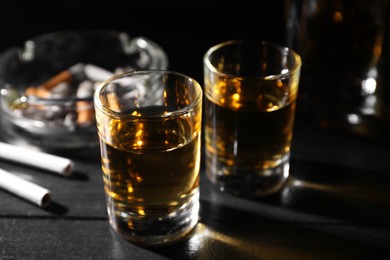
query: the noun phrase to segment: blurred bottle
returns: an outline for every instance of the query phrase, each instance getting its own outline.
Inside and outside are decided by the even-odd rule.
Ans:
[[[303,62],[302,67],[300,89],[300,97],[298,101],[297,113],[304,119],[317,126],[345,131],[361,136],[379,140],[388,139],[385,134],[390,131],[390,113],[385,112],[389,109],[386,104],[386,88],[390,89],[390,85],[386,86],[386,79],[383,72],[386,64],[383,58],[383,50],[388,0],[286,0],[286,34],[287,44],[301,54]]]

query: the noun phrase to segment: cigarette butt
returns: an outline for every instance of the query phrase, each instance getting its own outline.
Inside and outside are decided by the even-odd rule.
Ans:
[[[84,72],[88,79],[89,79],[96,82],[101,82],[113,76],[114,75],[112,72],[98,66],[91,64],[86,64],[84,67]]]
[[[50,97],[53,98],[64,98],[69,97],[69,96],[71,93],[71,85],[67,82],[61,82],[56,85],[56,86],[51,89],[50,93]]]
[[[70,159],[42,152],[6,143],[0,142],[0,158],[19,163],[50,171],[66,177],[72,176],[74,166],[74,162]]]
[[[51,95],[51,90],[56,86],[61,83],[70,83],[72,78],[72,77],[71,73],[67,70],[61,72],[52,78],[38,86],[32,86],[27,88],[25,92],[25,95],[29,96],[33,96],[41,98],[49,98]]]
[[[84,75],[84,64],[82,63],[78,63],[74,65],[56,75],[47,81],[41,84],[40,87],[46,89],[46,90],[50,90],[62,82],[71,83],[74,77],[76,77],[80,74]]]
[[[77,124],[81,126],[85,125],[89,125],[95,122],[95,113],[94,113],[92,101],[79,101],[76,103],[77,109]],[[86,80],[80,83],[78,87],[76,95],[78,99],[88,98],[92,98],[94,90],[94,84],[92,81]]]
[[[77,63],[66,70],[62,71],[45,82],[41,84],[38,86],[32,86],[27,88],[25,92],[26,95],[30,96],[34,96],[42,98],[46,98],[50,97],[51,91],[56,86],[61,83],[66,83],[70,84],[72,82],[74,77],[78,77],[81,74],[85,75],[84,74],[84,64],[80,63]]]
[[[134,101],[134,97],[140,97],[144,96],[145,92],[144,88],[143,86],[139,84],[137,86],[137,81],[132,79],[126,78],[118,78],[115,83],[109,83],[110,85],[109,87],[111,92],[107,93],[106,97],[106,101],[108,105],[109,108],[118,112],[122,110],[123,106],[122,102],[121,104],[121,99],[124,100],[129,103],[129,102]],[[132,90],[125,94],[121,94],[120,98],[116,89],[117,88],[122,86],[128,86],[126,87],[132,86],[133,88]]]
[[[41,98],[48,98],[50,95],[50,91],[44,88],[38,87],[28,87],[24,93],[27,96],[33,96]]]
[[[95,122],[95,116],[93,108],[92,103],[87,101],[78,101],[77,104],[77,124],[81,126],[85,125],[89,125]]]
[[[47,81],[41,84],[40,87],[41,88],[48,90],[50,90],[62,82],[70,83],[72,79],[72,75],[69,70],[66,70],[61,72]]]
[[[0,168],[0,188],[1,188],[12,193],[33,203],[43,208],[47,207],[51,201],[51,195],[49,190],[36,184],[17,176]]]
[[[114,93],[108,93],[107,95],[107,99],[109,107],[111,110],[120,111],[121,109],[120,110],[120,105],[117,95]]]

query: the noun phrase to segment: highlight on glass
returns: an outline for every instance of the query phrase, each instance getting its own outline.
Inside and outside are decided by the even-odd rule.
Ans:
[[[147,70],[116,75],[101,83],[95,93],[94,100],[101,151],[101,159],[105,192],[110,223],[117,232],[130,241],[143,246],[158,246],[172,243],[186,237],[196,225],[198,221],[199,200],[200,142],[201,129],[202,97],[203,93],[200,84],[188,76],[173,71]]]
[[[221,190],[245,197],[263,197],[279,191],[284,185],[289,174],[290,153],[301,64],[301,57],[293,50],[275,43],[258,40],[232,40],[213,46],[205,53],[203,61],[204,66],[205,118],[205,166],[207,177]]]

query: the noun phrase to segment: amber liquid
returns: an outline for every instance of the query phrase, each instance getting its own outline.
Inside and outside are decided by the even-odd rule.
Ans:
[[[222,189],[241,195],[252,197],[267,195],[279,189],[288,174],[288,166],[296,102],[296,86],[291,89],[282,81],[272,81],[244,86],[229,85],[225,81],[221,81],[207,88],[211,91],[206,91],[205,110],[205,127],[206,171],[210,179]]]
[[[200,150],[200,128],[199,123],[187,114],[177,118],[137,120],[126,121],[111,118],[108,130],[98,124],[100,139],[104,185],[108,203],[108,209],[112,223],[119,232],[130,238],[136,236],[164,236],[167,231],[173,234],[182,227],[192,222],[175,223],[175,217],[185,205],[197,205],[199,180]],[[197,216],[193,216],[193,223],[197,221]],[[160,110],[157,106],[153,111]],[[137,111],[139,115],[144,111]]]

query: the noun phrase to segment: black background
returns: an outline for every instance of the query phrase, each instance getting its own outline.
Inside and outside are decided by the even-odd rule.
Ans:
[[[157,43],[168,53],[169,63],[169,69],[188,74],[202,82],[202,58],[207,48],[217,43],[227,40],[241,38],[253,38],[274,40],[280,42],[284,42],[284,0],[270,1],[185,1],[181,2],[171,1],[108,1],[104,4],[88,1],[51,1],[41,2],[37,5],[28,5],[16,2],[11,6],[3,6],[0,18],[0,51],[14,45],[21,45],[24,40],[40,34],[62,30],[99,29],[109,29],[127,31],[131,37],[144,36]]]

